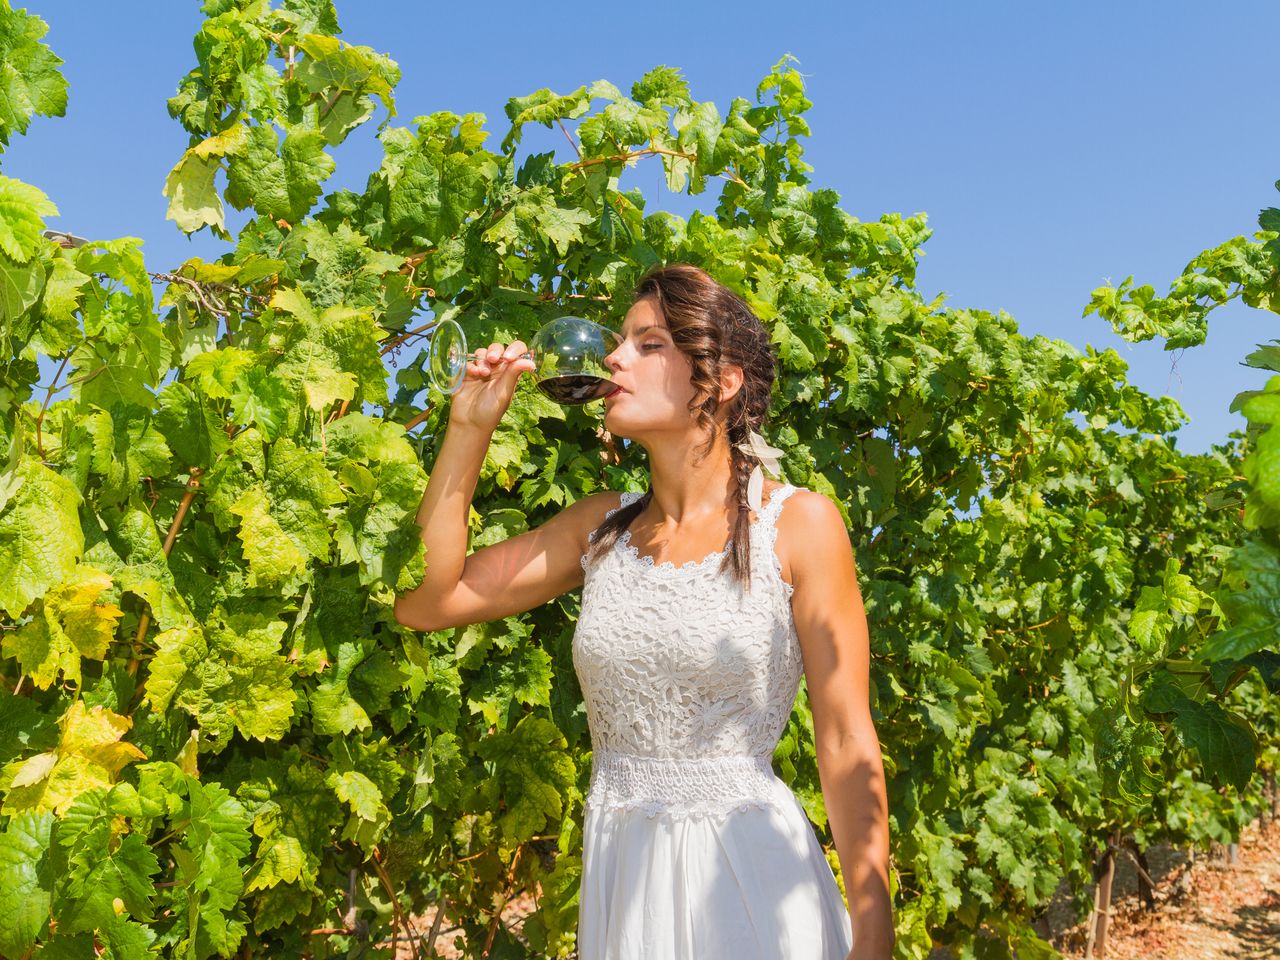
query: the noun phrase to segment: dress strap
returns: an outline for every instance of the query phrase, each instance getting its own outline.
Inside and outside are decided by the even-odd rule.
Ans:
[[[619,510],[630,505],[643,496],[643,492],[627,491],[622,491],[620,503],[617,507],[609,509],[601,520],[601,524]],[[592,543],[598,538],[599,526],[588,533],[588,543]],[[588,568],[588,553],[583,553],[580,558],[580,565],[585,572]]]
[[[634,491],[623,491],[621,494],[621,500],[619,506],[606,512],[606,518],[618,510],[630,505],[644,496],[644,492]]]
[[[798,488],[790,484],[784,484],[773,491],[768,502],[763,505],[757,517],[758,523],[764,526],[772,527],[780,514],[783,502]]]
[[[785,598],[789,601],[794,589],[792,585],[783,579],[781,573],[781,562],[776,552],[777,527],[776,522],[784,503],[798,488],[790,484],[776,488],[757,516],[755,528],[759,533],[752,536],[752,549],[762,551]]]

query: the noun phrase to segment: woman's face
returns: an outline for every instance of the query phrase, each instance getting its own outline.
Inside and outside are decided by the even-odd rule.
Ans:
[[[605,427],[612,434],[634,440],[659,433],[687,432],[694,421],[688,405],[695,395],[691,382],[692,367],[689,358],[676,348],[665,320],[654,297],[645,297],[632,304],[621,326],[622,344],[605,358],[605,364],[612,372],[612,379],[622,390],[605,399]]]

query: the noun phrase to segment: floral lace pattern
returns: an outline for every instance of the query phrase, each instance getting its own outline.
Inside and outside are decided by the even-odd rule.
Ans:
[[[573,640],[574,665],[584,694],[594,752],[589,806],[598,809],[643,809],[651,815],[723,814],[744,806],[767,806],[790,801],[790,793],[772,773],[770,759],[792,709],[803,666],[790,603],[792,588],[783,579],[775,549],[777,516],[795,487],[785,485],[776,489],[752,523],[750,545],[752,588],[746,591],[718,566],[728,547],[699,561],[678,565],[640,556],[625,530],[613,549],[591,564],[583,555],[584,581],[581,612]],[[620,508],[634,502],[641,494],[623,493]]]

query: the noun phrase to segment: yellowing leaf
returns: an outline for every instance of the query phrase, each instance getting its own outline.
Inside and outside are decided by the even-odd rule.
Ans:
[[[219,230],[224,230],[225,213],[215,182],[216,173],[222,166],[221,157],[234,155],[244,148],[247,137],[247,127],[238,123],[206,139],[185,152],[166,179],[162,194],[171,201],[165,219],[172,219],[185,233],[191,233],[207,225]]]
[[[147,758],[138,747],[121,739],[131,726],[132,721],[99,705],[89,708],[78,699],[61,717],[61,741],[54,752],[44,755],[55,758],[52,763],[43,757],[31,758],[19,770],[4,803],[4,812],[11,813],[27,809],[50,810],[61,816],[82,793],[97,787],[109,787],[115,783],[121,770],[129,763]]]
[[[357,380],[354,374],[347,372],[337,372],[326,366],[315,370],[312,376],[303,380],[303,387],[309,409],[322,412],[339,400],[350,401],[354,396],[357,385]]]
[[[39,783],[45,779],[53,769],[57,761],[57,753],[49,752],[44,752],[29,758],[22,763],[10,784],[11,788],[29,786]]]
[[[108,573],[86,566],[76,567],[75,574],[46,600],[46,607],[51,609],[72,641],[84,656],[93,659],[103,659],[114,635],[118,622],[123,616],[123,611],[112,603],[99,603],[98,598],[112,584]]]
[[[111,584],[110,575],[91,567],[75,567],[67,580],[53,589],[37,603],[37,612],[33,619],[14,632],[4,636],[2,645],[5,655],[14,657],[39,689],[47,689],[62,675],[63,679],[79,684],[81,679],[81,657],[97,660],[104,659],[123,611],[111,603],[96,603],[97,599]]]

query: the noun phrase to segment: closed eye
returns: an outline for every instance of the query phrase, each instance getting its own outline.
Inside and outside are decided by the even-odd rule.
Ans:
[[[642,350],[647,350],[651,348],[657,349],[663,348],[664,344],[660,342],[651,342],[642,345]]]

